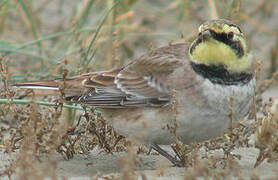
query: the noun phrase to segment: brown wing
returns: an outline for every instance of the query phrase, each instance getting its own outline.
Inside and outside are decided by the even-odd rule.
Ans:
[[[128,107],[151,106],[160,106],[166,104],[170,101],[171,95],[170,88],[165,82],[169,74],[171,74],[175,69],[183,64],[186,58],[187,44],[177,44],[160,48],[150,52],[133,61],[124,67],[113,71],[100,73],[96,76],[93,76],[84,81],[83,84],[86,88],[91,88],[92,90],[82,96],[77,100],[85,104],[89,104],[94,106],[113,107]]]

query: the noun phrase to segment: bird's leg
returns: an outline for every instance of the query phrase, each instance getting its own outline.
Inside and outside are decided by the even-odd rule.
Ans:
[[[173,150],[180,160],[180,161],[185,162],[185,160],[179,152],[172,146],[172,150]]]
[[[178,160],[176,159],[160,147],[156,144],[151,144],[151,148],[153,149],[166,158],[174,164],[174,166],[181,167],[185,167],[185,162],[181,160]]]

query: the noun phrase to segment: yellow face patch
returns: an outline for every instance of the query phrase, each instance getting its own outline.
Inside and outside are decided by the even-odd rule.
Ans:
[[[236,56],[233,50],[228,46],[222,43],[207,41],[206,43],[202,43],[198,45],[190,56],[192,61],[198,64],[213,65],[224,65],[227,69],[232,71],[237,72],[243,71],[247,69],[251,66],[251,59],[249,55],[241,57],[240,59]]]

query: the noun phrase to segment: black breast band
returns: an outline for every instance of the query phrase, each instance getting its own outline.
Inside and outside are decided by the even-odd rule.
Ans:
[[[248,83],[253,78],[253,74],[249,73],[241,72],[243,73],[230,73],[224,66],[220,66],[210,65],[210,66],[202,64],[196,64],[192,62],[191,61],[191,65],[193,69],[195,72],[203,77],[208,79],[213,83],[224,85],[243,85]]]

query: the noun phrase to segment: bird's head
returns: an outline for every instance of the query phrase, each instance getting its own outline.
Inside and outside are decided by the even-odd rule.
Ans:
[[[243,34],[241,30],[238,26],[227,20],[221,19],[216,20],[211,20],[204,23],[199,27],[199,33],[197,38],[193,42],[190,47],[189,51],[189,55],[192,62],[196,64],[201,64],[209,66],[224,66],[228,71],[235,72],[241,72],[248,71],[251,66],[251,61],[252,59],[250,54],[248,51],[245,39]]]

